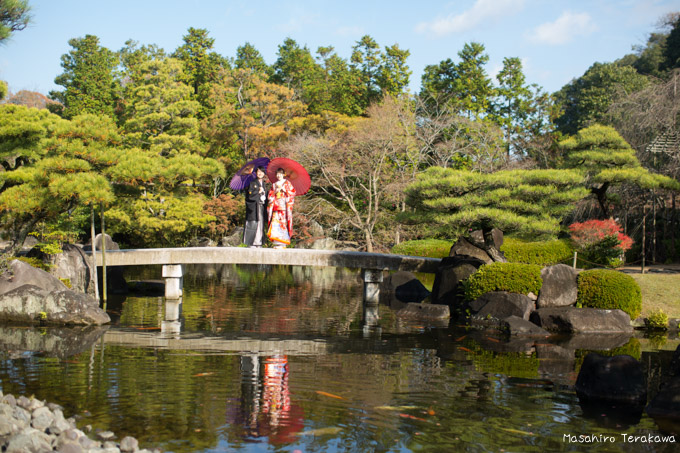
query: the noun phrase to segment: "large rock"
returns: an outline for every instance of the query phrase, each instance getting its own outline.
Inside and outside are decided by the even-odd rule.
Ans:
[[[336,250],[336,241],[332,238],[321,238],[315,240],[311,243],[310,248],[316,250]]]
[[[546,267],[541,270],[541,275],[543,282],[538,298],[537,303],[537,308],[552,307],[571,306],[577,301],[577,271],[571,267],[564,264],[559,264]]]
[[[521,317],[512,315],[502,320],[502,325],[511,336],[520,335],[518,336],[539,337],[546,337],[550,335],[547,331],[541,328]]]
[[[97,253],[101,253],[103,244],[107,245],[106,246],[106,250],[119,250],[120,248],[118,244],[112,239],[110,235],[106,234],[103,237],[101,233],[96,235],[94,241]],[[89,241],[83,246],[83,250],[90,252],[92,249],[91,241]]]
[[[413,273],[406,271],[397,271],[387,276],[380,285],[380,292],[388,299],[394,298],[400,302],[405,303],[417,303],[421,302],[429,296],[430,292],[418,279]]]
[[[464,238],[460,238],[451,248],[449,254],[450,257],[457,256],[470,257],[478,259],[482,261],[486,264],[490,264],[494,262],[485,250],[474,245]]]
[[[459,304],[458,296],[459,286],[461,282],[478,270],[485,262],[476,258],[464,257],[456,257],[444,257],[436,271],[432,292],[432,299],[434,303],[445,304],[452,306]]]
[[[231,235],[223,237],[220,242],[220,246],[227,246],[234,247],[238,246],[243,243],[243,231],[244,231],[243,227],[236,227],[233,231]]]
[[[100,308],[95,300],[84,294],[68,290],[53,292],[45,290],[33,285],[27,284],[0,295],[0,320],[34,324],[38,323],[62,325],[100,325],[110,322],[109,316]]]
[[[34,249],[27,256],[35,256],[48,264],[52,266],[50,273],[60,279],[68,279],[72,288],[70,289],[95,296],[94,273],[91,257],[85,254],[84,250],[79,246],[71,244],[66,244],[62,246],[63,253],[51,255],[47,255]]]
[[[606,357],[596,353],[589,353],[584,360],[577,378],[575,388],[580,402],[606,403],[618,405],[626,405],[635,407],[644,406],[647,398],[647,386],[645,374],[641,363],[629,355],[619,355],[612,357]]]
[[[563,307],[554,307],[550,308],[540,308],[530,314],[530,321],[539,326],[551,332],[584,333],[632,332],[633,331],[628,314],[618,309],[612,310],[589,308]]]
[[[188,246],[191,247],[214,247],[216,246],[216,242],[211,239],[207,237],[195,237],[197,238],[192,238],[189,242]]]
[[[0,275],[0,294],[6,293],[17,288],[28,284],[33,285],[48,291],[62,291],[68,289],[59,279],[47,272],[40,269],[35,268],[24,262],[19,260],[14,260],[9,263],[9,270]]]
[[[482,248],[485,246],[484,236],[482,230],[476,230],[471,232],[469,236],[470,241],[472,244]],[[494,228],[491,232],[493,243],[493,245],[499,252],[504,241],[503,233],[499,228]]]
[[[449,307],[445,305],[413,303],[408,303],[405,307],[397,311],[396,316],[406,318],[422,321],[439,320],[448,320],[450,317]]]
[[[503,291],[487,292],[471,303],[470,302],[469,307],[474,315],[479,318],[495,318],[501,320],[511,316],[516,316],[525,320],[528,320],[531,313],[534,309],[534,304],[532,300],[525,295]]]

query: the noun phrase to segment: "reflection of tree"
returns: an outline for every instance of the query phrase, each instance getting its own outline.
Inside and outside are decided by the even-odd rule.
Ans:
[[[183,311],[186,329],[219,332],[237,331],[248,333],[269,333],[294,334],[313,331],[325,334],[347,334],[350,322],[360,313],[362,285],[355,276],[358,271],[334,268],[241,265],[187,266],[184,284]]]

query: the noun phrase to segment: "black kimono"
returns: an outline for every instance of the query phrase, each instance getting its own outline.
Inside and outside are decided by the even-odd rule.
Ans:
[[[264,180],[261,183],[259,179],[254,179],[249,185],[246,191],[246,219],[244,231],[243,242],[249,246],[262,246],[265,236],[267,222],[266,191]],[[264,191],[260,194],[260,188]]]

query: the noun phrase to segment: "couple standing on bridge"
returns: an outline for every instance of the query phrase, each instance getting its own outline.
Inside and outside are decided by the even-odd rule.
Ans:
[[[243,238],[243,242],[250,247],[261,247],[264,243],[265,234],[275,248],[284,248],[290,244],[293,217],[292,210],[296,194],[296,190],[291,182],[286,177],[285,170],[281,168],[276,169],[276,181],[272,183],[270,190],[267,193],[265,177],[267,174],[264,166],[258,166],[255,171],[255,177],[248,186],[246,192],[246,218]]]

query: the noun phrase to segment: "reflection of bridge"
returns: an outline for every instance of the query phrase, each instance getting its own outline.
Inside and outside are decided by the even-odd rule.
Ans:
[[[208,353],[254,354],[268,356],[275,354],[316,355],[328,353],[328,344],[321,340],[281,339],[240,337],[236,338],[210,337],[197,336],[193,339],[191,335],[180,336],[176,335],[171,335],[155,332],[138,332],[120,329],[111,329],[104,334],[106,345],[122,345],[134,347],[200,351]]]

